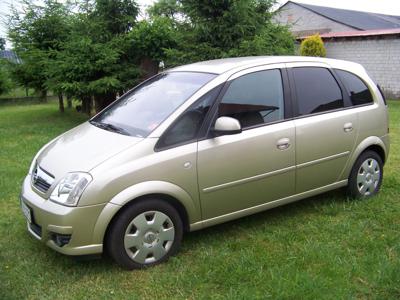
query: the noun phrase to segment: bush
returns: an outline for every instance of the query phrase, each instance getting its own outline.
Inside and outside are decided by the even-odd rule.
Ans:
[[[326,50],[324,46],[324,44],[319,34],[315,34],[315,35],[310,36],[302,41],[300,47],[300,55],[305,56],[326,57]]]

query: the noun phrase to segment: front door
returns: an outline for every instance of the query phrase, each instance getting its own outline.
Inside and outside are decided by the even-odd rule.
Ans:
[[[229,86],[218,104],[218,112],[216,117],[227,116],[238,119],[241,124],[243,131],[238,134],[213,137],[198,142],[198,180],[203,220],[209,219],[259,205],[291,195],[295,192],[295,129],[293,121],[285,120],[284,88],[282,82],[282,70],[276,69],[249,70],[233,76],[229,82]]]

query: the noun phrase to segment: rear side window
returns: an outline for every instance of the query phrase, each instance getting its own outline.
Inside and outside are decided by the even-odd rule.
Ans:
[[[244,75],[233,80],[230,84],[219,105],[218,111],[220,116],[227,116],[237,119],[241,124],[242,128],[247,128],[277,121],[284,119],[284,101],[282,79],[280,70],[274,69],[272,70],[260,71]]]
[[[360,105],[373,103],[373,99],[372,95],[370,91],[364,82],[357,76],[349,72],[341,70],[335,70],[339,76],[349,93],[349,96],[353,105]]]
[[[293,72],[295,81],[298,107],[298,115],[305,115],[323,112],[343,108],[344,104],[342,93],[340,87],[330,71],[328,69],[317,67],[300,67],[296,68],[293,68]]]

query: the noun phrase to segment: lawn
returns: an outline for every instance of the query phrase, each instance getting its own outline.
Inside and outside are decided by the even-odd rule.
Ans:
[[[23,88],[17,87],[18,88],[14,88],[7,93],[4,93],[0,95],[0,99],[5,98],[20,98],[30,96],[35,96],[35,93],[33,89],[28,89],[28,92],[27,90]]]
[[[20,211],[18,198],[21,184],[31,160],[40,147],[55,136],[84,121],[85,117],[75,112],[58,113],[56,103],[25,106],[4,106],[0,108],[0,299],[101,299],[122,298],[126,299],[205,298],[338,299],[350,298],[367,299],[400,299],[400,102],[391,101],[389,105],[391,122],[391,154],[387,164],[381,193],[376,197],[366,200],[348,200],[342,190],[325,194],[201,231],[186,234],[181,252],[166,263],[150,269],[130,272],[121,269],[108,259],[80,261],[56,253],[28,235],[24,218]]]

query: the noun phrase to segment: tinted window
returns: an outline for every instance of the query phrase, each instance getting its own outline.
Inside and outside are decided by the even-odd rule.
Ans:
[[[219,106],[219,116],[227,116],[235,118],[241,123],[242,128],[249,127],[280,120],[284,118],[284,105],[283,90],[281,74],[279,70],[269,70],[252,73],[242,76],[232,81],[228,89],[223,97]]]
[[[330,71],[324,68],[310,67],[302,67],[300,68],[293,68],[293,72],[295,80],[299,115],[304,115],[322,112],[337,109],[344,107],[344,103],[340,87],[333,76]]]
[[[182,72],[172,72],[158,75],[139,86],[123,96],[112,105],[92,120],[92,124],[105,129],[110,129],[114,128],[133,136],[141,137],[145,137],[152,131],[194,93],[206,83],[216,76],[214,74]]]
[[[179,117],[177,121],[168,129],[161,139],[157,147],[160,148],[167,147],[192,141],[197,139],[199,131],[207,114],[211,107],[220,90],[220,86],[212,90],[203,96]]]
[[[353,105],[359,105],[366,104],[374,102],[373,101],[372,95],[368,88],[365,84],[360,78],[353,74],[346,71],[340,70],[335,70],[340,77],[343,83],[350,94],[350,98]]]

